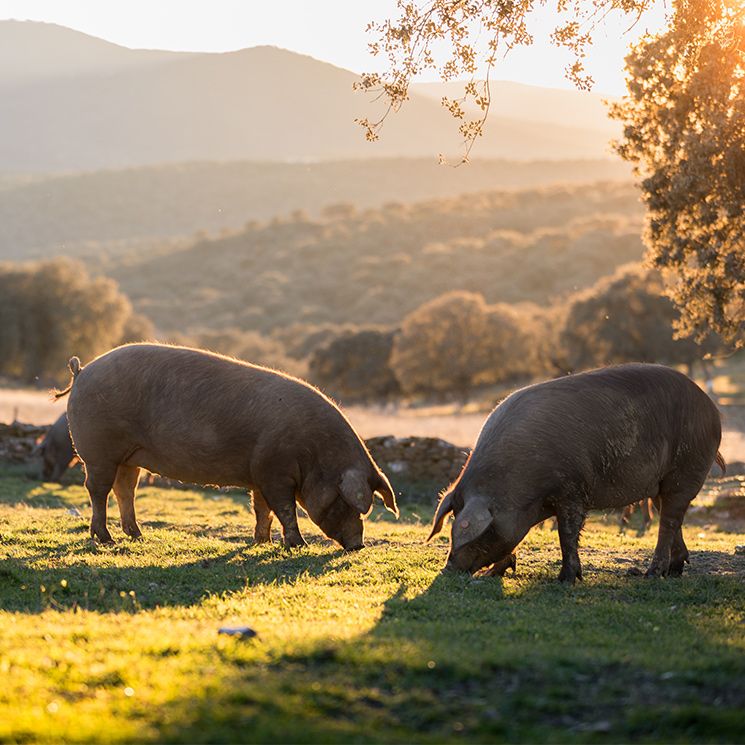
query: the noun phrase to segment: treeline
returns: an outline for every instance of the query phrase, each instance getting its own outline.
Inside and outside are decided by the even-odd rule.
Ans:
[[[529,188],[540,184],[605,180],[630,181],[629,167],[617,160],[546,161],[522,162],[480,159],[458,170],[438,165],[432,158],[398,158],[307,163],[289,163],[245,161],[184,163],[60,175],[11,176],[0,174],[0,259],[39,258],[61,253],[77,256],[121,256],[138,243],[191,236],[201,230],[215,236],[225,229],[238,230],[248,219],[270,220],[273,216],[301,208],[316,214],[328,204],[347,200],[363,208],[376,207],[389,200],[413,201],[502,188]]]
[[[628,264],[589,287],[546,309],[532,304],[487,304],[481,294],[454,290],[424,304],[405,317],[398,328],[347,330],[310,354],[309,377],[327,391],[348,401],[399,396],[437,396],[464,395],[478,387],[499,384],[508,385],[540,377],[549,377],[600,366],[631,361],[691,365],[720,346],[714,338],[698,343],[690,339],[674,339],[673,326],[678,313],[666,295],[660,273],[637,264]]]
[[[196,328],[242,328],[268,333],[293,324],[395,324],[420,305],[454,288],[482,294],[487,303],[532,301],[545,306],[613,271],[620,264],[641,259],[641,211],[636,190],[627,184],[604,184],[552,187],[514,192],[490,192],[412,204],[391,204],[379,209],[359,210],[347,203],[326,208],[318,219],[301,212],[267,223],[253,222],[232,236],[201,240],[188,248],[112,266],[110,270],[137,307],[165,331],[184,333]]]
[[[82,265],[66,259],[0,267],[0,375],[43,382],[65,380],[65,363],[72,353],[86,360],[123,341],[154,338],[163,340],[207,348],[309,378],[344,401],[413,396],[459,395],[479,387],[548,376],[631,359],[672,363],[691,363],[711,347],[673,339],[674,308],[664,295],[662,278],[641,266],[640,217],[636,190],[622,184],[600,184],[485,193],[408,205],[390,204],[381,209],[359,210],[347,203],[329,206],[318,219],[301,212],[265,223],[251,223],[235,234],[218,239],[203,238],[188,247],[122,259],[113,265],[114,279],[91,276]]]
[[[462,396],[479,387],[520,382],[630,360],[690,365],[718,347],[713,338],[699,345],[690,339],[674,340],[672,331],[677,312],[664,294],[663,280],[656,271],[631,263],[553,305],[490,303],[480,294],[462,290],[452,290],[420,305],[394,325],[296,324],[274,330],[271,334],[231,327],[219,330],[204,328],[189,333],[161,336],[161,340],[205,348],[306,377],[343,401],[363,401],[409,397]],[[153,339],[156,333],[148,319],[137,313],[112,279],[90,276],[82,265],[66,258],[44,262],[0,266],[0,375],[28,382],[54,383],[66,380],[66,361],[74,353],[86,361],[119,343]]]
[[[122,342],[151,338],[154,332],[151,322],[140,314],[134,312],[128,299],[119,289],[115,281],[105,277],[91,277],[83,265],[70,259],[55,259],[47,261],[18,264],[0,264],[0,375],[26,382],[55,383],[67,378],[66,363],[73,353],[87,360]]]

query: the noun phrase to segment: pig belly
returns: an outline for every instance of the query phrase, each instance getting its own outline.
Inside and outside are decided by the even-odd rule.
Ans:
[[[194,458],[187,462],[180,459],[175,459],[167,454],[151,452],[143,448],[139,448],[124,462],[128,465],[138,466],[158,475],[183,482],[204,485],[231,486],[251,488],[250,478],[248,476],[246,464],[232,464],[222,461],[219,468],[211,465],[212,458]]]
[[[602,509],[622,507],[646,498],[656,497],[659,492],[659,477],[654,478],[626,480],[625,482],[616,482],[597,485],[590,495],[590,501],[588,507],[592,509]]]

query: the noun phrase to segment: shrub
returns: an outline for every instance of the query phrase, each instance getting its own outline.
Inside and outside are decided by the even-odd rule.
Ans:
[[[702,346],[691,339],[673,339],[673,326],[678,313],[664,292],[664,285],[660,273],[633,263],[621,267],[613,274],[598,281],[591,287],[570,297],[564,306],[563,317],[559,333],[558,346],[567,370],[579,370],[602,365],[634,361],[690,365],[717,346],[714,339],[709,339]]]
[[[141,332],[153,330],[146,319],[133,313],[130,302],[113,280],[103,277],[91,277],[81,263],[66,258],[32,263],[0,265],[0,370],[5,374],[28,382],[36,379],[57,382],[67,379],[66,362],[74,354],[86,361],[121,343],[126,334],[137,326]]]
[[[475,385],[502,382],[518,375],[533,372],[537,363],[534,334],[536,326],[530,317],[511,306],[503,304],[488,306],[480,294],[453,290],[419,307],[404,319],[400,332],[394,340],[391,365],[404,393],[463,393]]]
[[[331,394],[347,401],[386,398],[399,393],[399,385],[389,363],[393,343],[394,331],[383,328],[363,328],[355,330],[348,330],[317,349],[311,354],[309,362],[309,374],[312,381]]]

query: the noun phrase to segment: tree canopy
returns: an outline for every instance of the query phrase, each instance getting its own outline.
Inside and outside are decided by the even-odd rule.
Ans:
[[[745,335],[745,47],[745,5],[742,0],[674,0],[665,31],[644,37],[627,56],[627,95],[612,107],[612,115],[624,124],[623,138],[615,144],[619,154],[634,165],[648,210],[645,239],[651,264],[664,271],[669,283],[667,291],[682,312],[676,326],[680,334],[704,337],[713,330],[730,342],[742,343]],[[651,5],[649,0],[512,0],[398,0],[399,16],[367,27],[376,37],[371,52],[387,56],[387,71],[362,75],[358,88],[379,93],[388,107],[379,120],[359,119],[369,139],[376,139],[387,115],[405,103],[412,78],[426,70],[436,70],[443,81],[467,77],[463,99],[442,101],[459,122],[465,145],[464,161],[483,128],[489,108],[489,74],[497,61],[497,53],[532,43],[526,22],[539,7],[554,6],[565,22],[553,31],[552,41],[573,51],[575,57],[566,74],[581,89],[593,84],[581,63],[595,31],[609,13],[620,12],[638,19]],[[480,108],[481,116],[468,120],[464,103],[468,98]]]
[[[460,123],[459,128],[464,140],[466,160],[475,141],[482,133],[490,103],[489,77],[500,56],[515,47],[532,45],[533,39],[528,27],[530,16],[539,8],[554,7],[561,21],[551,34],[551,42],[572,51],[572,58],[565,75],[581,89],[591,89],[593,80],[584,67],[583,59],[597,29],[609,15],[620,13],[637,19],[654,4],[653,0],[475,0],[398,0],[399,18],[370,23],[367,30],[375,36],[370,45],[371,54],[385,56],[388,65],[385,72],[364,73],[355,88],[378,95],[386,105],[383,115],[377,120],[358,118],[369,140],[376,140],[388,114],[399,109],[408,97],[409,87],[414,77],[426,71],[435,71],[443,81],[466,79],[463,98],[443,98],[443,104]],[[475,104],[481,115],[474,118],[466,116],[467,103]]]
[[[612,115],[624,123],[623,139],[615,145],[621,156],[635,165],[648,211],[645,240],[651,264],[673,272],[668,291],[682,312],[677,328],[685,334],[703,336],[712,329],[728,340],[741,342],[745,321],[745,6],[741,0],[679,0],[667,31],[643,39],[627,56],[627,96],[612,109]]]

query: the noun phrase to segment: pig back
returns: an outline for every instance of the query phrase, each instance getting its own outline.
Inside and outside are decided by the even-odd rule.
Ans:
[[[319,448],[363,445],[337,407],[311,386],[281,373],[200,350],[162,345],[134,344],[117,348],[86,365],[76,378],[67,408],[75,446],[85,463],[90,459],[132,463],[176,478],[206,483],[250,483],[251,462],[269,452],[276,459],[292,461],[296,469]]]
[[[501,482],[509,493],[544,497],[572,492],[593,507],[620,506],[657,493],[660,481],[670,472],[678,470],[682,478],[703,479],[715,457],[722,436],[718,408],[698,386],[681,373],[660,365],[631,364],[582,373],[531,386],[512,394],[492,412],[482,430],[473,453],[470,480],[472,488],[484,490],[488,482]]]

